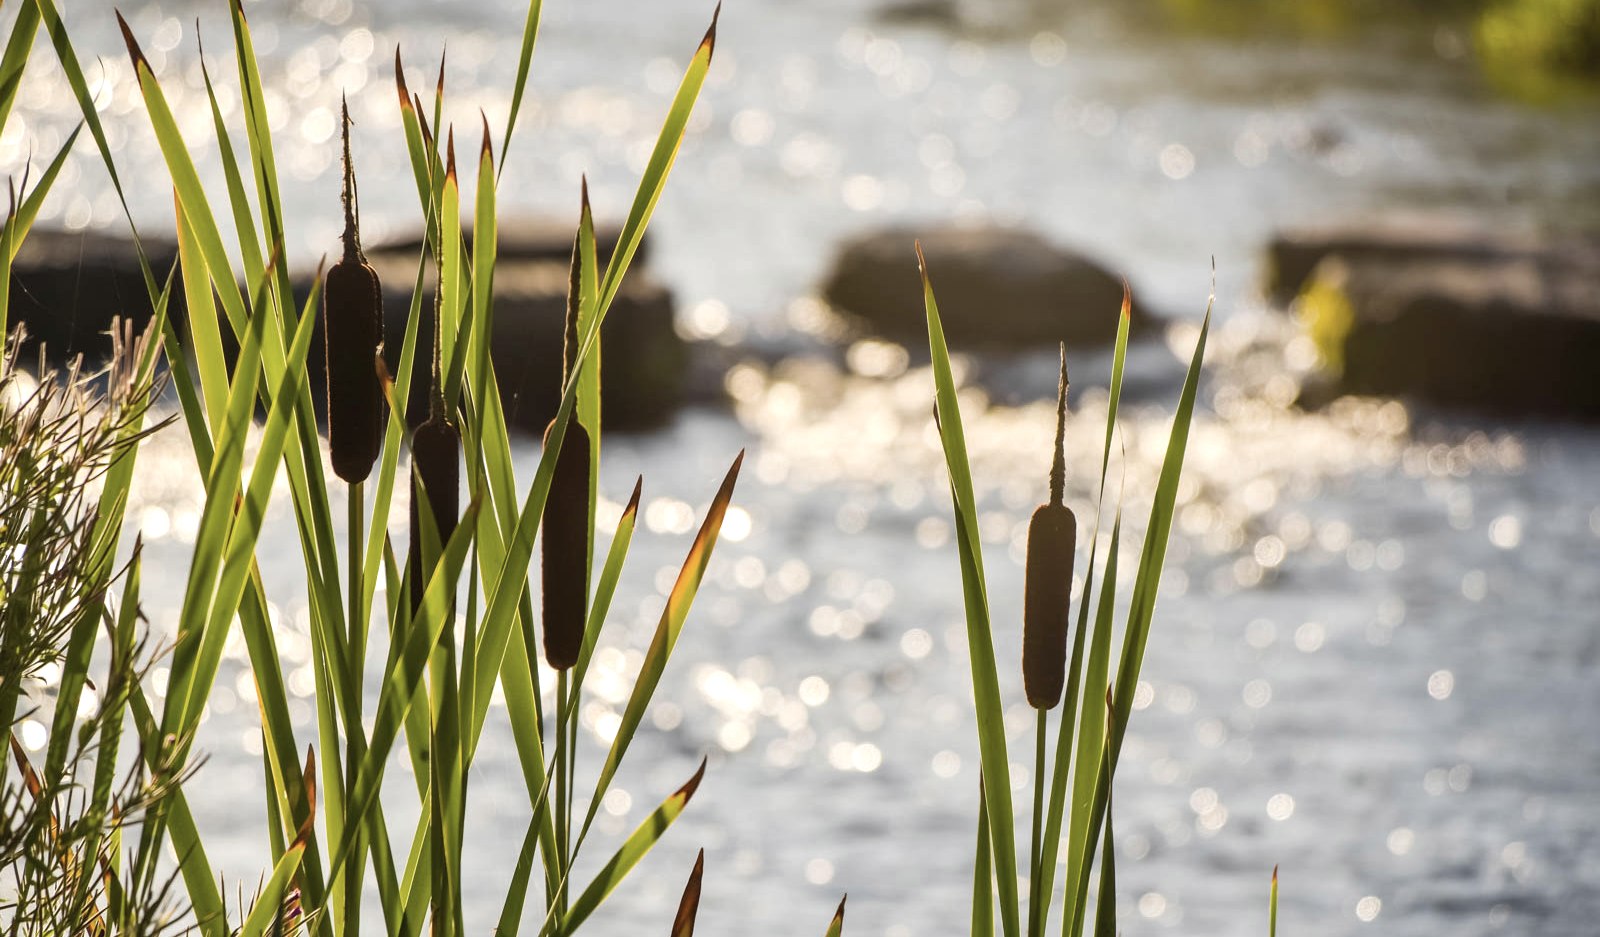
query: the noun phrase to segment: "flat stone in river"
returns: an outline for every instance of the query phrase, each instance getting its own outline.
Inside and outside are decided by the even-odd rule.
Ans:
[[[1406,396],[1434,403],[1496,412],[1600,418],[1600,242],[1582,237],[1506,244],[1498,248],[1476,239],[1457,252],[1446,251],[1437,239],[1416,250],[1383,255],[1367,252],[1327,255],[1310,271],[1295,303],[1321,353],[1332,392]]]
[[[864,323],[872,331],[913,344],[926,342],[926,316],[913,244],[920,238],[947,338],[953,343],[997,347],[1067,344],[1094,345],[1109,343],[1115,338],[1123,289],[1123,279],[1097,260],[1053,244],[1035,232],[995,226],[970,227],[890,228],[867,231],[843,243],[821,292],[834,308]],[[1135,307],[1134,325],[1149,324]]]

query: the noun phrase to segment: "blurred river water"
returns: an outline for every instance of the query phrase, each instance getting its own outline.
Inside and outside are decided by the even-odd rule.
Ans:
[[[1258,297],[1260,248],[1275,227],[1417,210],[1457,212],[1505,226],[1588,226],[1600,219],[1600,123],[1584,112],[1539,111],[1492,96],[1448,25],[1428,36],[1384,28],[1320,43],[1177,37],[1131,23],[1110,3],[1030,4],[963,25],[882,13],[862,0],[736,0],[724,10],[712,74],[653,228],[652,270],[676,290],[685,334],[734,347],[818,330],[816,287],[838,238],[872,224],[982,218],[1029,225],[1126,270],[1141,298],[1179,323],[1138,352],[1107,504],[1122,492],[1129,526],[1142,529],[1181,373],[1216,265],[1219,323],[1116,802],[1122,927],[1127,933],[1264,934],[1269,871],[1282,866],[1284,926],[1303,934],[1586,934],[1600,915],[1600,436],[1585,426],[1477,421],[1362,400],[1307,415],[1288,406],[1309,352]],[[659,433],[607,439],[602,488],[613,521],[637,474],[645,474],[643,519],[582,715],[592,772],[696,522],[734,453],[751,450],[721,547],[644,731],[602,812],[591,864],[710,754],[706,783],[677,826],[590,925],[601,935],[665,930],[697,846],[708,849],[702,925],[709,933],[821,932],[840,892],[850,892],[847,933],[897,937],[951,933],[966,916],[978,777],[957,569],[925,368],[898,346],[861,340],[843,356],[739,362],[725,378],[732,408],[692,408]],[[391,83],[393,46],[402,45],[413,88],[430,88],[445,43],[450,120],[504,125],[524,10],[520,3],[302,1],[249,5],[287,188],[292,263],[307,268],[337,244],[337,96],[349,92],[363,180],[363,211],[369,242],[417,224]],[[601,215],[622,215],[679,74],[710,16],[710,3],[548,2],[523,122],[511,145],[500,212],[574,215],[582,172]],[[1019,789],[1031,788],[1031,722],[1019,681],[1021,562],[1028,512],[1043,498],[1053,422],[1051,353],[960,365],[1011,390],[971,379],[964,393]],[[232,648],[199,743],[211,758],[191,799],[216,866],[248,889],[265,863],[255,707],[242,645]],[[134,2],[125,8],[211,181],[221,187],[194,41],[199,15],[228,118],[238,122],[225,12],[216,3]],[[181,436],[169,431],[146,450],[132,517],[146,539],[148,614],[159,629],[174,622],[199,509],[198,480]],[[467,925],[490,928],[526,825],[526,797],[504,719],[492,716],[472,784]],[[80,2],[65,12],[126,176],[163,178],[109,7]],[[262,561],[301,733],[314,736],[306,613],[287,500],[278,499]],[[76,124],[76,106],[43,48],[0,143],[0,167],[47,158]],[[1082,352],[1069,427],[1069,497],[1089,537],[1105,404],[1103,355]],[[120,211],[93,148],[80,143],[42,220],[67,227],[121,227]],[[165,186],[132,184],[128,200],[144,228],[170,228]],[[411,781],[395,763],[390,821],[409,831]],[[532,439],[517,454],[523,480],[539,457]]]

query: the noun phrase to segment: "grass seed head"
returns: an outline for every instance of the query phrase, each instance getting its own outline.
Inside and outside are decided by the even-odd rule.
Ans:
[[[343,197],[345,222],[342,257],[326,274],[323,307],[326,363],[328,440],[333,469],[340,478],[354,485],[367,479],[381,449],[386,409],[375,363],[384,339],[381,283],[375,271],[365,260],[360,248],[354,172],[350,157],[348,108],[343,115],[345,167]]]
[[[574,419],[569,421],[556,461],[548,496],[544,507],[541,551],[544,647],[548,664],[559,671],[576,664],[584,637],[588,583],[590,439],[586,429]],[[553,421],[544,436],[547,446],[554,425]]]
[[[412,493],[410,515],[411,596],[413,611],[420,607],[430,569],[424,569],[422,555],[423,533],[421,507],[426,504],[437,534],[441,552],[455,530],[459,516],[458,500],[460,435],[456,426],[441,414],[436,413],[415,429],[412,439]]]
[[[1038,709],[1050,709],[1059,703],[1065,679],[1070,598],[1077,532],[1075,514],[1064,505],[1064,428],[1068,382],[1063,345],[1061,375],[1058,390],[1057,432],[1050,476],[1050,501],[1036,509],[1030,521],[1025,573],[1023,667],[1025,690],[1029,704]]]

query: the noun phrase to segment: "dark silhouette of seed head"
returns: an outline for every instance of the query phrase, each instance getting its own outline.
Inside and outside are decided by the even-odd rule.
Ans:
[[[591,439],[587,430],[572,411],[557,456],[542,519],[541,559],[544,645],[547,663],[558,671],[574,665],[582,648],[586,618],[590,551]],[[583,274],[581,244],[575,237],[563,342],[563,386],[572,381],[578,364],[578,322]],[[555,424],[552,420],[543,439],[548,447]]]
[[[411,598],[413,614],[419,609],[432,568],[424,565],[423,548],[424,519],[429,518],[436,532],[441,553],[454,532],[459,518],[458,501],[460,434],[456,426],[441,413],[437,411],[415,429],[412,439],[412,495],[410,505],[410,548]]]
[[[1057,429],[1050,478],[1050,501],[1036,509],[1030,521],[1025,572],[1023,667],[1025,691],[1030,705],[1038,709],[1051,709],[1059,703],[1064,683],[1069,625],[1069,609],[1076,540],[1076,520],[1072,511],[1063,504],[1065,478],[1064,433],[1068,379],[1063,344],[1058,392]]]
[[[344,158],[342,258],[326,274],[323,298],[328,441],[333,470],[342,480],[354,484],[366,480],[381,450],[383,430],[387,412],[375,363],[384,339],[381,283],[375,271],[366,261],[360,246],[356,184],[350,150],[348,106],[342,108]]]

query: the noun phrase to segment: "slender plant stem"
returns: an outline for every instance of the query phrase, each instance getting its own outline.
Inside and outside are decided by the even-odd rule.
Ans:
[[[565,702],[568,690],[568,676],[566,668],[557,672],[555,744],[554,756],[556,763],[554,798],[558,868],[561,884],[552,899],[557,909],[553,930],[553,934],[561,934],[561,919],[564,914],[566,902],[565,883],[569,860],[570,813],[567,809],[567,724]]]
[[[1034,793],[1032,817],[1031,858],[1029,873],[1029,934],[1035,937],[1042,937],[1046,925],[1040,913],[1044,908],[1044,893],[1053,884],[1041,881],[1042,871],[1042,823],[1044,807],[1045,776],[1047,765],[1047,731],[1048,709],[1037,709],[1036,754],[1034,773]]]
[[[358,481],[349,484],[347,493],[348,573],[348,635],[347,648],[349,668],[347,678],[352,689],[346,732],[345,781],[345,804],[355,801],[355,783],[364,748],[361,742],[362,724],[361,713],[362,705],[365,623],[362,612],[363,576],[363,484]],[[363,845],[358,843],[344,893],[344,936],[355,937],[359,934],[360,918]],[[361,837],[361,824],[352,826],[351,836]]]

